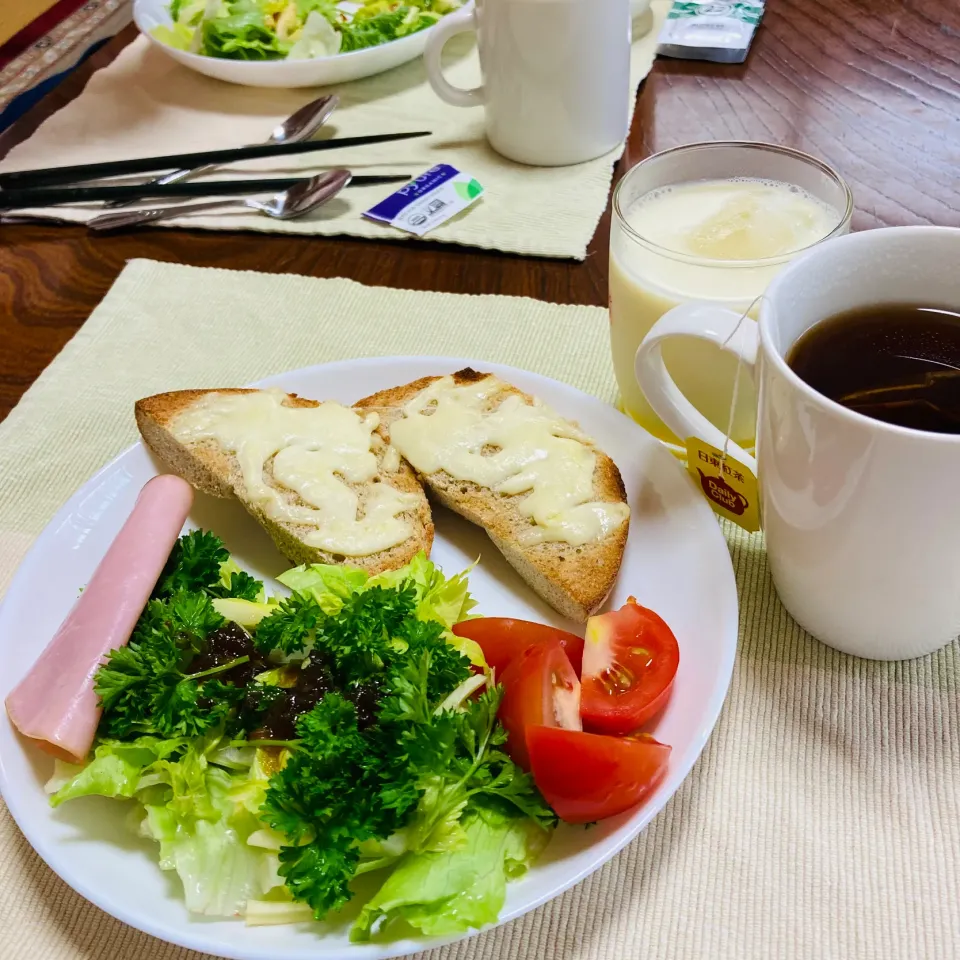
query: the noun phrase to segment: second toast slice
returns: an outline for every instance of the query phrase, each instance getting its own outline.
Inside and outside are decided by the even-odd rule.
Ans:
[[[442,504],[484,528],[506,559],[538,594],[563,615],[584,622],[605,600],[619,571],[628,531],[629,510],[621,477],[616,465],[575,424],[562,418],[533,397],[491,375],[465,369],[447,377],[428,377],[367,397],[355,406],[380,412],[394,446],[411,462],[418,475]]]

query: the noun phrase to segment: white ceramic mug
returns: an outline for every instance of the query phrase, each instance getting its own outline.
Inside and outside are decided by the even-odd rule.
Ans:
[[[917,431],[871,419],[827,399],[802,381],[789,367],[785,357],[798,338],[815,323],[853,308],[889,303],[960,307],[960,229],[933,227],[897,227],[871,230],[828,241],[797,258],[774,279],[761,306],[759,324],[720,307],[706,303],[687,303],[666,313],[652,328],[637,350],[635,370],[640,386],[656,413],[681,437],[697,436],[722,449],[724,436],[684,398],[665,370],[660,351],[665,339],[681,336],[703,339],[739,356],[758,386],[757,460],[733,444],[728,452],[758,472],[762,521],[773,579],[785,607],[808,632],[843,652],[875,659],[906,659],[930,653],[958,636],[960,625],[960,436]]]
[[[476,0],[475,6],[446,16],[432,30],[424,52],[428,81],[442,100],[459,107],[484,106],[487,136],[492,147],[504,157],[526,164],[548,166],[575,164],[606,154],[623,141],[627,133],[630,109],[631,0]],[[442,74],[441,59],[443,46],[455,34],[476,30],[483,86],[467,91],[451,85]]]

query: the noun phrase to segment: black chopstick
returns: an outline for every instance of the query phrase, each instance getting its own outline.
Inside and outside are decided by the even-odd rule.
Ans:
[[[336,138],[287,144],[266,144],[183,154],[28,170],[0,173],[0,189],[29,187],[45,185],[61,184],[163,170],[191,168],[208,164],[222,164],[245,160],[304,153],[416,138],[430,135],[429,131],[412,132]]]
[[[147,199],[167,197],[195,197],[245,195],[284,190],[311,178],[294,178],[246,179],[202,182],[185,182],[162,185],[72,186],[38,187],[0,191],[0,210],[34,207],[42,207],[80,202]],[[350,187],[381,185],[410,181],[408,174],[393,175],[353,176],[350,183]]]

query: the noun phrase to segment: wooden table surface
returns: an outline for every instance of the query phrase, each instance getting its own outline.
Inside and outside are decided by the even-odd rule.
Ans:
[[[769,0],[767,13],[745,65],[658,60],[641,90],[627,149],[616,176],[651,153],[686,142],[715,139],[762,139],[799,148],[831,162],[851,184],[856,200],[855,229],[904,224],[960,225],[960,4],[955,0]],[[115,235],[91,235],[84,227],[0,225],[0,419],[4,418],[33,381],[81,325],[130,258],[139,257],[197,265],[350,278],[366,283],[457,292],[523,295],[561,303],[606,304],[609,208],[583,263],[518,257],[442,244],[292,237],[147,228]],[[136,34],[131,26],[97,53],[0,139],[0,156],[81,91],[92,72],[108,63]]]

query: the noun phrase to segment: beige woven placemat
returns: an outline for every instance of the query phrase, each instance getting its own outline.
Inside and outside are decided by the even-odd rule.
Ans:
[[[542,168],[513,163],[495,154],[484,138],[482,108],[456,108],[443,103],[427,84],[422,59],[380,75],[336,87],[342,103],[328,125],[340,136],[429,129],[434,134],[427,138],[290,157],[279,168],[277,160],[248,163],[208,176],[212,180],[253,173],[290,175],[344,165],[358,174],[405,173],[415,177],[438,163],[448,163],[478,179],[486,189],[483,198],[469,210],[431,232],[426,239],[531,255],[582,259],[607,202],[614,163],[622,153],[622,147],[599,159],[570,167]],[[263,141],[278,122],[321,92],[317,89],[282,90],[242,87],[210,79],[179,65],[140,37],[93,77],[79,97],[49,119],[0,164],[0,171],[81,163],[236,146]],[[279,221],[248,211],[192,215],[164,223],[199,228],[408,239],[402,231],[363,219],[360,214],[399,187],[351,187],[329,204],[301,220]],[[650,11],[635,20],[631,80],[634,92],[653,64],[658,30],[670,0],[655,0]],[[479,84],[479,65],[472,36],[464,35],[448,44],[446,73],[451,82],[465,88]],[[82,222],[103,211],[98,203],[29,211]]]
[[[950,960],[960,952],[960,738],[957,644],[930,657],[896,665],[856,660],[826,648],[802,632],[783,611],[771,587],[759,537],[727,530],[740,592],[742,616],[740,651],[727,704],[706,751],[676,796],[643,834],[602,870],[550,904],[504,927],[429,954],[430,960],[780,960]],[[364,287],[349,281],[236,273],[138,261],[129,265],[98,309],[0,428],[0,587],[55,509],[90,473],[136,438],[130,411],[135,397],[165,389],[244,382],[289,368],[355,356],[424,353],[467,355],[517,365],[559,378],[609,401],[615,397],[604,309],[550,305],[527,299],[430,294]],[[15,960],[197,960],[197,955],[138,934],[83,901],[41,864],[0,807],[0,959]]]

